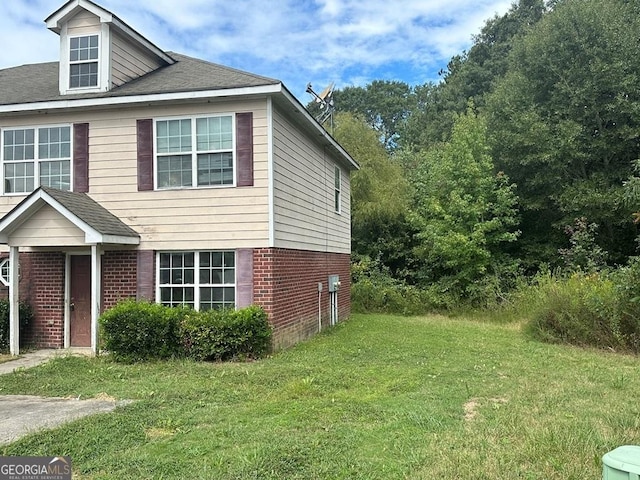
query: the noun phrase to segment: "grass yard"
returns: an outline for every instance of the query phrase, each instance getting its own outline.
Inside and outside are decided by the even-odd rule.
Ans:
[[[105,396],[137,401],[112,413],[95,416],[0,447],[0,455],[71,455],[76,479],[208,478],[223,479],[600,479],[602,454],[624,444],[640,444],[640,358],[545,344],[525,340],[516,324],[502,325],[437,317],[409,318],[378,315],[354,315],[350,321],[312,340],[260,362],[236,364],[200,364],[184,361],[135,365],[118,365],[106,359],[62,358],[40,367],[0,377],[0,393],[86,397]]]

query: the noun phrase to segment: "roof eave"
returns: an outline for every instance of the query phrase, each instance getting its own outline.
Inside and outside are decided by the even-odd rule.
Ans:
[[[118,28],[121,32],[168,64],[172,64],[176,62],[172,57],[144,37],[111,12],[99,6],[88,0],[71,0],[44,20],[48,29],[60,34],[63,24],[83,9],[99,17],[101,23],[106,23]]]
[[[325,138],[332,148],[340,155],[341,155],[351,170],[358,170],[361,168],[358,164],[351,156],[327,131],[289,91],[283,86],[281,94],[296,108],[296,110],[302,113],[306,120],[319,135]]]
[[[0,244],[8,244],[10,235],[16,230],[43,206],[48,204],[69,221],[84,233],[86,244],[118,244],[139,245],[140,239],[138,234],[129,236],[106,234],[100,232],[84,221],[72,212],[65,206],[44,190],[39,188],[27,197],[12,210],[0,220]]]
[[[102,23],[110,23],[113,18],[113,14],[101,7],[88,0],[71,0],[61,7],[44,20],[47,28],[58,34],[60,34],[63,24],[68,20],[77,14],[79,10],[83,9],[88,11],[99,17]]]
[[[22,113],[66,110],[78,108],[105,107],[121,106],[162,102],[226,97],[260,95],[265,95],[277,93],[282,93],[282,83],[277,83],[260,86],[244,87],[225,89],[177,92],[122,96],[102,96],[89,98],[56,100],[40,102],[0,105],[0,114],[7,113]]]

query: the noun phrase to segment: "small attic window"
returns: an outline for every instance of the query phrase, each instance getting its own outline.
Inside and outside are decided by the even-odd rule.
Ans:
[[[69,88],[79,88],[94,87],[98,86],[98,68],[99,46],[99,39],[98,35],[88,35],[90,36],[70,37],[69,66]]]

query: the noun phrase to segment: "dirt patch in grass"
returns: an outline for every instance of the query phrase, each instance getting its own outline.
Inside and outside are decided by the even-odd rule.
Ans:
[[[463,406],[464,413],[464,417],[465,421],[470,422],[476,419],[479,414],[479,408],[485,406],[489,405],[495,408],[500,405],[508,403],[508,399],[499,397],[497,398],[491,398],[487,399],[477,398],[473,398],[466,402]]]

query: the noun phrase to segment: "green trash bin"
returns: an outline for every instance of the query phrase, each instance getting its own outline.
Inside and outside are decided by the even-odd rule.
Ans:
[[[603,480],[640,480],[640,446],[625,445],[617,448],[603,456]]]

